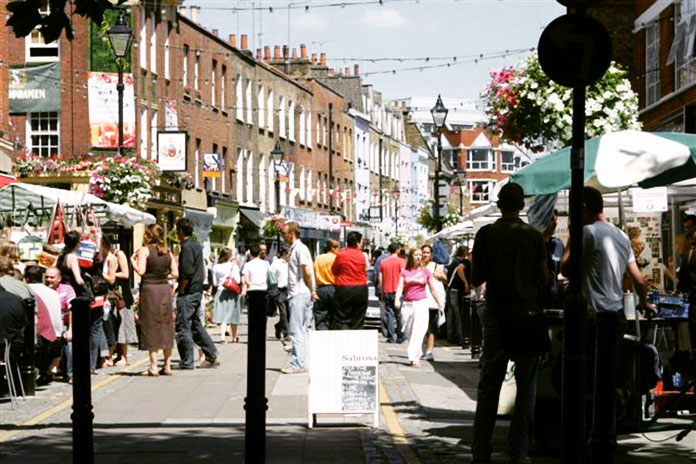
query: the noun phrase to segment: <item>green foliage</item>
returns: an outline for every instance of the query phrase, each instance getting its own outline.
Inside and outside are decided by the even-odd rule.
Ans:
[[[89,23],[89,70],[96,72],[110,72],[115,73],[118,71],[115,58],[111,49],[107,33],[108,29],[117,21],[118,15],[118,11],[114,10],[107,10],[104,14],[104,18],[102,23],[98,25],[94,23]],[[131,69],[131,60],[129,55],[124,61],[124,72],[129,73]],[[124,14],[124,20],[129,24],[132,30],[131,15],[127,10]]]
[[[432,206],[432,202],[430,202],[422,207],[419,212],[419,216],[416,221],[420,225],[430,232],[436,231],[437,227],[437,223],[431,214]],[[448,204],[448,212],[445,218],[443,218],[443,228],[450,227],[463,221],[464,219],[452,205]]]

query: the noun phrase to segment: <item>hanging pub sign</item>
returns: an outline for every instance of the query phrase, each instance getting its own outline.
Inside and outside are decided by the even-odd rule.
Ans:
[[[10,68],[9,79],[9,112],[13,114],[20,113],[47,112],[59,112],[61,104],[61,74],[60,61],[42,65],[17,68]]]
[[[90,135],[90,146],[97,148],[118,148],[119,126],[119,104],[117,87],[118,73],[94,72],[88,72],[88,100]],[[135,148],[136,131],[135,122],[135,104],[133,75],[127,72],[123,77],[124,90],[123,101],[123,147],[128,148]]]
[[[221,178],[221,159],[219,154],[215,153],[207,153],[203,155],[203,178]]]
[[[157,162],[161,171],[186,171],[186,132],[178,131],[164,131],[158,132],[157,155]]]

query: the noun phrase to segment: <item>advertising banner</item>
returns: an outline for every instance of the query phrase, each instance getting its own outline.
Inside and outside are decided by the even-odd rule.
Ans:
[[[90,134],[90,146],[97,148],[118,148],[118,94],[117,89],[118,73],[88,72],[88,99]],[[134,91],[132,74],[124,74],[123,118],[124,148],[135,148],[135,123]]]
[[[157,162],[161,171],[186,171],[186,132],[173,131],[175,132],[158,132],[157,157]]]
[[[60,61],[49,64],[18,68],[9,68],[9,113],[52,112],[59,112],[61,105],[61,74]]]
[[[221,164],[221,158],[219,154],[215,153],[207,153],[203,155],[203,178],[220,178],[222,169]]]

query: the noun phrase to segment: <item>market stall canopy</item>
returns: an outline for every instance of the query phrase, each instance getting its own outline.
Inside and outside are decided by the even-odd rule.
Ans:
[[[469,234],[473,235],[475,231],[474,228],[474,223],[467,220],[449,227],[445,228],[438,232],[432,235],[427,238],[428,241],[438,239],[451,239],[465,235]]]
[[[113,221],[125,227],[131,227],[135,224],[141,222],[147,224],[152,224],[156,222],[155,217],[150,214],[137,210],[128,206],[107,202],[91,194],[70,190],[66,190],[25,183],[13,183],[0,189],[0,212],[8,212],[33,208],[53,208],[59,199],[62,206],[66,207],[91,205],[103,207],[107,221]]]
[[[665,132],[620,131],[585,140],[585,156],[584,183],[598,188],[603,191],[622,189],[638,184],[641,188],[649,188],[670,185],[677,182],[696,177],[696,134]],[[571,170],[570,165],[570,146],[542,158],[512,174],[510,180],[521,185],[527,195],[552,194],[570,187]]]

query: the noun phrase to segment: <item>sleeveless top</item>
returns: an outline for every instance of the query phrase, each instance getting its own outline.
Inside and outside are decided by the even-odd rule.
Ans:
[[[129,259],[126,259],[128,271],[129,278],[116,278],[116,285],[119,289],[127,307],[131,307],[134,303],[134,299],[132,294],[130,282],[130,276],[132,276],[132,266]],[[117,259],[119,252],[124,253],[121,249],[116,253]],[[121,270],[119,265],[117,271]]]
[[[146,264],[146,270],[142,277],[141,282],[142,285],[151,284],[168,284],[168,278],[171,261],[171,256],[169,252],[161,256],[155,246],[148,246],[149,254]]]
[[[56,265],[61,273],[61,283],[67,284],[71,286],[75,292],[76,296],[85,296],[85,291],[84,286],[78,285],[76,281],[73,273],[71,268],[67,264],[67,256],[71,253],[60,254],[57,260]]]

